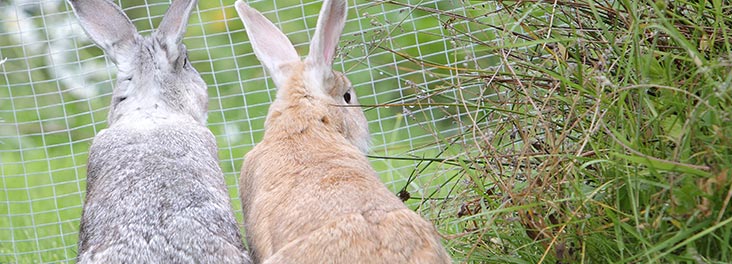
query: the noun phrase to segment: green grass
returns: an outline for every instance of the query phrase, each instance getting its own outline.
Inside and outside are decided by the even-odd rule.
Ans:
[[[428,12],[449,31],[447,38],[476,51],[476,56],[490,58],[478,65],[452,66],[448,63],[423,60],[408,52],[394,53],[409,58],[414,70],[427,66],[443,79],[441,85],[430,87],[427,96],[407,101],[420,107],[441,105],[439,99],[456,103],[444,111],[466,130],[462,133],[442,133],[444,126],[426,126],[446,146],[429,166],[437,168],[452,167],[451,191],[427,197],[440,202],[424,204],[419,211],[433,219],[445,236],[456,262],[538,263],[675,262],[726,263],[732,261],[730,198],[732,194],[731,150],[732,56],[732,5],[722,1],[703,2],[674,1],[672,6],[663,1],[553,2],[531,1],[507,2],[496,12],[493,3],[470,1],[464,13],[433,10],[425,6],[387,2]],[[480,32],[474,28],[498,28],[495,34]],[[465,55],[456,51],[454,59]]]
[[[343,36],[337,68],[346,69],[364,105],[375,138],[371,161],[389,188],[436,225],[456,263],[732,263],[732,170],[732,5],[726,1],[624,1],[438,1],[382,1],[350,9],[350,21]],[[31,57],[18,64],[30,49],[22,49],[0,34],[0,57],[10,58],[2,67],[5,71],[0,84],[0,112],[0,185],[0,262],[52,262],[73,260],[83,193],[86,155],[92,136],[105,126],[108,95],[86,99],[59,91],[62,86],[43,68],[43,58]],[[236,176],[242,157],[261,136],[261,127],[271,94],[265,91],[263,76],[232,9],[221,9],[218,2],[200,3],[201,16],[193,16],[186,41],[196,68],[218,89],[211,89],[209,126],[219,138],[220,156],[232,197],[236,197]],[[286,33],[303,29],[298,8],[278,13]],[[101,59],[99,50],[88,46],[78,53],[79,59]],[[104,78],[97,80],[99,94],[106,94],[112,85]],[[293,43],[307,43],[306,32],[291,34]],[[130,17],[146,17],[145,9],[130,9]],[[317,14],[319,4],[306,4],[306,13]],[[142,30],[150,30],[146,19],[135,23]],[[257,2],[256,9],[273,10],[268,4]],[[153,8],[155,14],[164,12],[165,5]],[[299,44],[298,49],[303,54],[308,47]]]

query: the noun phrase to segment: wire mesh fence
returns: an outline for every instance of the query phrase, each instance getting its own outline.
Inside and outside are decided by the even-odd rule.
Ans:
[[[115,67],[85,35],[66,2],[58,0],[9,0],[0,2],[0,60],[7,59],[0,67],[0,207],[0,262],[41,262],[74,261],[79,221],[85,189],[85,166],[89,147],[95,134],[106,127],[106,118],[116,71]],[[461,67],[488,68],[499,64],[499,59],[484,50],[476,50],[477,44],[448,37],[458,34],[470,34],[486,40],[494,36],[493,29],[446,25],[457,16],[467,16],[472,9],[487,14],[487,10],[496,8],[480,3],[472,5],[459,1],[407,0],[396,2],[349,1],[349,13],[335,65],[336,69],[348,74],[364,107],[372,134],[372,163],[390,189],[410,196],[409,204],[429,218],[439,218],[438,208],[425,198],[445,190],[445,186],[460,183],[452,178],[460,166],[425,166],[425,160],[445,155],[444,146],[466,138],[450,136],[465,133],[467,123],[490,122],[486,119],[461,122],[472,114],[458,105],[465,102],[465,97],[484,98],[491,96],[480,81],[460,82],[465,78],[452,69]],[[237,196],[236,180],[243,156],[262,137],[264,116],[274,95],[275,87],[253,54],[242,25],[232,7],[234,1],[201,1],[191,17],[185,39],[191,61],[207,83],[210,97],[208,125],[218,139],[220,160],[238,218],[242,213]],[[250,5],[261,11],[285,32],[302,55],[306,53],[320,7],[320,1],[251,1]],[[117,1],[143,35],[156,28],[170,1],[144,0]],[[477,19],[488,20],[493,18],[487,15]]]

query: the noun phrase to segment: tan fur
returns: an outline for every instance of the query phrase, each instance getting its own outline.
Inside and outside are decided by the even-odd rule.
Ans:
[[[277,98],[271,107],[266,121],[264,138],[245,158],[240,179],[240,191],[243,208],[247,238],[255,261],[266,263],[450,263],[449,256],[441,245],[433,226],[407,207],[382,184],[356,141],[367,140],[367,122],[359,107],[345,107],[336,100],[350,88],[350,83],[342,74],[335,72],[324,80],[329,97],[313,92],[307,80],[307,65],[302,61],[287,65],[291,78],[279,89]]]

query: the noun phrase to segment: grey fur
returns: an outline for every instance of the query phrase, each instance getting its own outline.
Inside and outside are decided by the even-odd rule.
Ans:
[[[161,23],[161,28],[149,37],[142,37],[120,8],[107,0],[69,0],[86,33],[117,65],[118,73],[108,120],[109,127],[96,136],[90,148],[87,177],[87,194],[80,225],[78,263],[250,263],[239,232],[221,170],[218,164],[216,140],[205,125],[208,99],[206,85],[198,73],[188,62],[185,47],[181,42],[190,13],[196,4],[196,0],[174,0]]]

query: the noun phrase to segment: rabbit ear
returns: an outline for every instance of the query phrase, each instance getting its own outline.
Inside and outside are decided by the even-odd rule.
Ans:
[[[259,12],[249,6],[241,0],[239,0],[235,3],[235,7],[244,25],[253,49],[257,57],[271,74],[273,79],[278,86],[284,82],[287,77],[286,73],[282,72],[280,68],[281,65],[295,61],[301,61],[294,47],[289,40],[278,28]]]
[[[119,64],[120,59],[130,55],[130,51],[139,35],[135,27],[124,13],[119,7],[108,0],[68,0],[79,20],[82,27],[90,38],[94,41],[96,45],[103,49],[107,55],[115,64]]]
[[[169,60],[174,61],[180,56],[178,46],[181,42],[185,34],[188,21],[192,10],[197,4],[197,0],[174,0],[164,16],[155,34],[155,36],[159,42],[167,52]]]
[[[325,0],[321,9],[313,39],[310,46],[310,50],[307,59],[311,64],[325,67],[330,69],[339,39],[344,27],[347,15],[347,2],[344,0]]]

